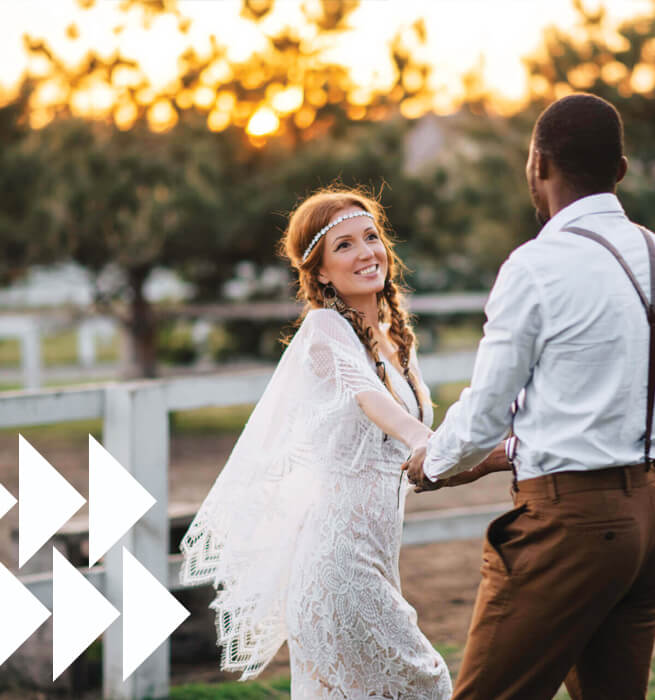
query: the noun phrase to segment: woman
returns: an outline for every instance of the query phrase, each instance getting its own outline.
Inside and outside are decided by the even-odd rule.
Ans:
[[[303,319],[228,461],[183,540],[183,582],[215,584],[218,643],[223,651],[222,668],[242,671],[242,680],[259,674],[285,640],[289,643],[293,698],[387,698],[446,700],[453,690],[445,663],[417,627],[415,612],[400,593],[398,565],[406,488],[399,469],[411,451],[426,444],[432,420],[431,402],[417,365],[414,340],[397,284],[400,263],[387,236],[384,213],[378,202],[355,190],[331,190],[312,195],[292,213],[282,246],[299,275],[299,297],[306,303]]]

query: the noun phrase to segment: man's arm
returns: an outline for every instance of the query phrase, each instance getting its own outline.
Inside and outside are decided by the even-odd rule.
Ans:
[[[442,476],[451,476],[474,467],[484,460],[508,433],[511,423],[511,405],[523,387],[529,383],[532,371],[542,350],[541,343],[544,311],[538,283],[528,269],[510,258],[501,269],[486,306],[487,321],[477,355],[470,387],[464,390],[458,401],[450,407],[443,422],[428,441],[423,469],[426,476],[433,481]]]
[[[408,471],[408,480],[416,485],[415,492],[431,491],[446,487],[454,487],[473,482],[491,473],[511,470],[511,464],[506,456],[505,442],[501,442],[481,463],[472,468],[458,473],[453,476],[440,478],[435,481],[430,480],[423,472],[423,462],[425,458],[425,448],[420,448],[411,454],[410,459],[402,465],[402,469]]]

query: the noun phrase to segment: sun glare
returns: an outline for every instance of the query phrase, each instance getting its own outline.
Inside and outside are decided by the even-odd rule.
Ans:
[[[228,127],[230,123],[230,113],[219,109],[213,109],[207,117],[207,123],[208,127],[211,131],[218,132],[222,131]]]
[[[124,130],[129,130],[135,122],[138,116],[138,110],[136,106],[133,102],[125,102],[123,103],[119,103],[114,110],[113,116],[114,122],[119,129]]]
[[[547,3],[522,0],[479,0],[430,2],[362,0],[349,17],[349,29],[338,34],[321,34],[303,18],[302,7],[311,13],[321,12],[320,2],[303,0],[279,0],[258,24],[240,15],[241,0],[179,0],[178,5],[186,25],[180,32],[180,18],[169,12],[155,16],[144,26],[142,6],[136,5],[123,12],[119,3],[97,2],[90,11],[81,9],[76,0],[35,1],[1,5],[0,22],[4,30],[0,50],[0,100],[12,100],[21,79],[28,74],[41,81],[31,98],[30,124],[38,129],[48,123],[62,105],[68,104],[72,113],[85,118],[112,118],[119,128],[128,130],[143,113],[154,131],[166,131],[176,124],[180,111],[195,107],[206,114],[208,128],[219,132],[231,124],[243,127],[252,138],[261,139],[277,131],[290,118],[300,130],[313,126],[319,108],[344,101],[351,119],[381,118],[387,113],[379,98],[389,97],[410,120],[432,111],[443,115],[456,109],[465,96],[479,95],[493,112],[506,115],[520,108],[528,96],[552,95],[552,88],[546,78],[529,75],[521,59],[539,47],[545,27],[552,25],[576,35],[574,0],[551,0]],[[556,96],[592,87],[599,78],[618,87],[622,94],[651,94],[655,91],[655,37],[642,44],[641,62],[631,74],[625,64],[611,58],[580,64],[553,91]],[[267,84],[276,69],[265,63],[272,54],[272,38],[285,28],[300,41],[306,56],[319,56],[340,66],[330,85],[307,81],[305,64],[287,65],[285,77]],[[46,53],[27,56],[22,43],[23,34],[45,39],[67,68],[81,67],[92,50],[114,66],[72,85],[53,77],[53,65]],[[613,51],[625,51],[628,41],[615,30],[620,20],[653,10],[651,0],[605,0],[608,18],[603,37]],[[399,68],[388,58],[391,41],[399,55],[413,59]],[[182,84],[181,76],[199,63],[208,62],[193,81]],[[419,38],[414,22],[422,17],[425,40]],[[584,5],[593,11],[601,0],[584,0]],[[427,77],[422,71],[423,64],[432,67]],[[265,94],[251,94],[265,85]]]
[[[149,107],[147,114],[149,125],[152,130],[156,132],[164,132],[169,130],[178,122],[178,116],[177,112],[168,99],[160,99]]]
[[[264,106],[257,109],[248,122],[246,130],[249,135],[254,136],[264,136],[275,133],[279,127],[279,119],[275,112],[268,107]]]
[[[655,89],[655,68],[651,65],[643,63],[639,63],[634,69],[630,80],[631,86],[634,91],[641,94],[645,94],[652,93]]]
[[[276,112],[282,115],[288,114],[296,111],[302,106],[304,98],[304,93],[302,88],[297,86],[291,86],[291,87],[281,90],[274,95],[272,99],[272,105]]]

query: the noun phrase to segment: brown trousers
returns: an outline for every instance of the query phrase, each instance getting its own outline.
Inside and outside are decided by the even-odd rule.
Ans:
[[[588,472],[568,472],[521,481],[514,497],[515,508],[491,522],[484,542],[482,574],[461,670],[457,679],[453,700],[550,700],[564,681],[573,700],[644,700],[655,634],[655,470],[646,472],[643,464]]]

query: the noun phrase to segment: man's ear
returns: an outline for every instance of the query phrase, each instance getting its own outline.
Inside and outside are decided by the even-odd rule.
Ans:
[[[617,183],[621,181],[624,177],[627,171],[628,167],[628,159],[624,156],[622,156],[619,165],[617,172],[617,176],[616,181]]]
[[[535,168],[537,175],[541,180],[545,180],[549,177],[551,169],[551,165],[547,157],[540,150],[535,150],[534,156],[535,158]]]

